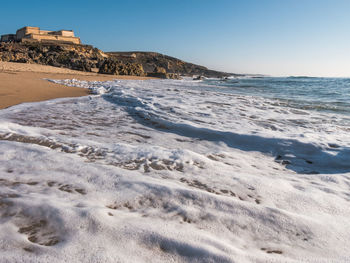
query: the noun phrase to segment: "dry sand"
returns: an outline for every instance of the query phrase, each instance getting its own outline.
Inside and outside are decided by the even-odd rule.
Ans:
[[[94,73],[89,73],[44,65],[4,62],[0,62],[0,109],[4,108],[25,102],[33,102],[64,97],[74,97],[83,96],[88,94],[88,90],[74,87],[68,87],[46,81],[45,78],[54,79],[75,79],[91,81],[101,81],[117,79],[148,79],[147,77],[125,76],[105,75]]]

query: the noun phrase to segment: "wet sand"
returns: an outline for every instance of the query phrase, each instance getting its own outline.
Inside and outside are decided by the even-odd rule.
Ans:
[[[65,97],[74,97],[85,96],[90,92],[86,89],[73,87],[69,87],[49,82],[44,79],[75,79],[91,81],[104,81],[116,79],[148,79],[147,77],[107,75],[70,70],[68,69],[42,65],[6,62],[0,62],[0,109],[6,108],[15,105],[26,102],[34,102]]]

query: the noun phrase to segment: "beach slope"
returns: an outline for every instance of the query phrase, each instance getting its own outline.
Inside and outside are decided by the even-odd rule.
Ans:
[[[69,87],[49,82],[45,79],[73,79],[92,81],[103,81],[117,79],[145,79],[145,77],[127,76],[104,75],[95,73],[90,73],[43,65],[7,62],[0,62],[0,109],[6,108],[18,104],[26,102],[33,102],[46,100],[65,97],[77,97],[86,95],[90,92],[86,89],[74,87]]]

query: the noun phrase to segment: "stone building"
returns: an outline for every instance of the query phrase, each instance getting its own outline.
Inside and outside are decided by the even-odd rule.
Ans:
[[[80,44],[81,42],[79,37],[75,37],[73,30],[66,30],[52,31],[42,30],[38,27],[24,27],[17,30],[15,34],[10,34],[2,35],[0,42],[54,42],[69,43]]]

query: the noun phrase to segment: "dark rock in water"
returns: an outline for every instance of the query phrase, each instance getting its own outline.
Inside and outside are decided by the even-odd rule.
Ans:
[[[281,157],[283,156],[279,155],[274,159],[277,160],[281,160],[283,158]]]
[[[328,146],[332,148],[339,148],[340,146],[336,144],[332,143],[329,143]]]
[[[238,82],[240,81],[231,79],[228,77],[223,77],[225,78],[221,78],[220,81],[230,81],[230,83],[240,83]]]
[[[203,76],[200,76],[193,78],[193,80],[203,80],[206,78]]]
[[[288,160],[282,160],[281,164],[284,165],[288,165],[292,163]]]
[[[309,172],[305,172],[305,174],[311,174],[309,175],[318,174],[320,173],[316,171],[307,171]]]
[[[279,155],[275,158],[275,162],[279,163],[283,165],[287,165],[291,164],[291,161],[283,159],[284,158],[280,155]]]

